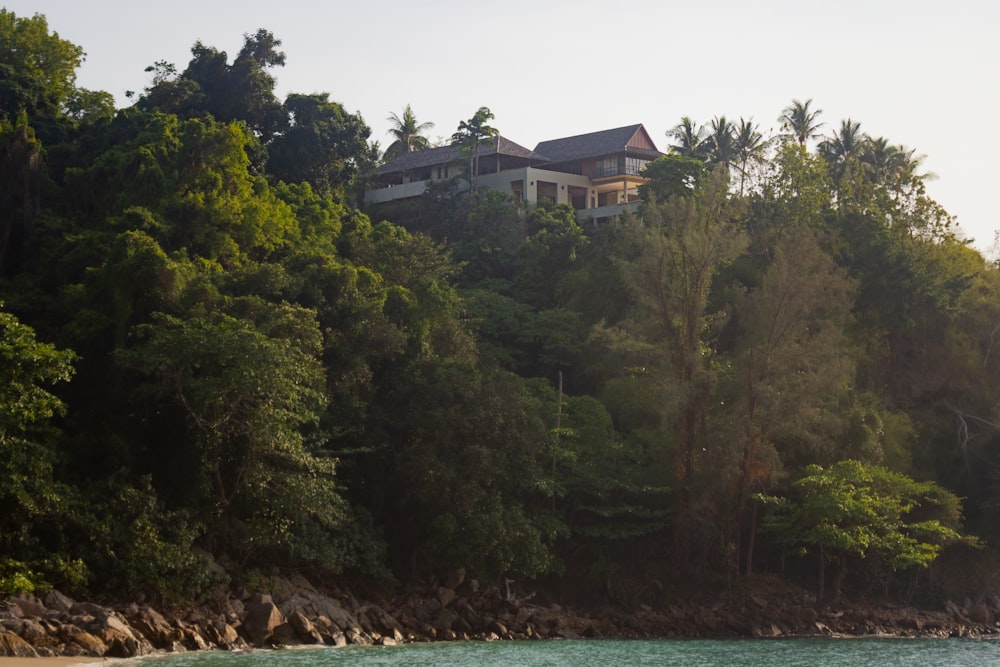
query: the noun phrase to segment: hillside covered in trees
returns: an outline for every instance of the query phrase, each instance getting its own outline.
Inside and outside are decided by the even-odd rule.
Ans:
[[[754,122],[680,120],[669,155],[648,165],[639,213],[582,228],[568,206],[527,207],[496,191],[435,189],[419,199],[365,211],[360,197],[382,156],[363,119],[324,93],[275,96],[275,70],[285,63],[279,40],[265,29],[248,36],[236,58],[197,42],[184,69],[163,61],[150,66],[150,85],[120,110],[109,94],[74,85],[83,50],[49,32],[46,20],[0,12],[0,592],[53,586],[80,595],[186,603],[220,581],[251,582],[262,574],[304,572],[317,582],[347,577],[385,587],[462,567],[484,581],[531,577],[599,601],[656,603],[675,587],[772,572],[827,591],[934,597],[945,586],[997,585],[1000,489],[1000,270],[960,238],[948,213],[927,196],[915,151],[864,133],[850,118],[831,130],[811,102],[794,101],[780,113],[781,134],[766,140]],[[405,106],[391,154],[427,146],[413,110]],[[485,130],[486,108],[458,127],[455,141]]]

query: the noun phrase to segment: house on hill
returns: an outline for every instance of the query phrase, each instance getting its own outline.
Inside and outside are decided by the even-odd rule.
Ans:
[[[582,219],[599,219],[621,214],[626,207],[635,207],[639,199],[638,186],[647,180],[639,175],[646,164],[662,155],[643,126],[639,124],[542,142],[532,151],[504,137],[482,143],[478,152],[476,186],[496,189],[512,195],[516,200],[534,204],[544,201],[571,205]],[[459,177],[468,188],[469,163],[458,146],[446,146],[405,154],[379,167],[377,187],[366,192],[365,203],[376,204],[422,195],[430,183]]]

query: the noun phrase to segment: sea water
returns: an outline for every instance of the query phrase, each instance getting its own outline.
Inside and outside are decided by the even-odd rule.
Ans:
[[[939,667],[1000,665],[1000,641],[979,639],[804,638],[799,639],[691,640],[567,640],[502,642],[467,642],[412,644],[392,647],[345,647],[243,652],[203,652],[128,660],[118,663],[122,667],[261,667],[394,666],[466,667],[516,666],[520,667],[674,665],[686,667],[743,666],[777,667],[792,666],[854,667],[864,665],[912,667],[925,665]]]

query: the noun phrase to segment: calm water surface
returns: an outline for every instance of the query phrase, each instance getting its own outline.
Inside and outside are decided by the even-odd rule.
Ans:
[[[965,639],[807,639],[731,640],[584,640],[414,644],[395,647],[364,647],[324,648],[243,653],[206,652],[124,661],[119,665],[133,667],[322,667],[337,665],[366,666],[490,667],[515,665],[520,667],[670,665],[697,667],[740,665],[765,667],[818,665],[825,667],[875,665],[879,667],[932,665],[938,667],[1000,665],[1000,641]]]

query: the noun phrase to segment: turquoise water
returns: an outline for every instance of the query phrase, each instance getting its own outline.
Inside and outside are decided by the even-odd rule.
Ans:
[[[185,654],[125,661],[118,665],[149,667],[263,667],[390,666],[465,667],[516,666],[520,667],[670,665],[689,667],[729,666],[821,666],[826,667],[872,665],[880,667],[932,665],[936,667],[1000,665],[1000,641],[964,639],[807,639],[731,640],[585,640],[414,644],[394,647],[354,647],[232,653],[214,652]]]

